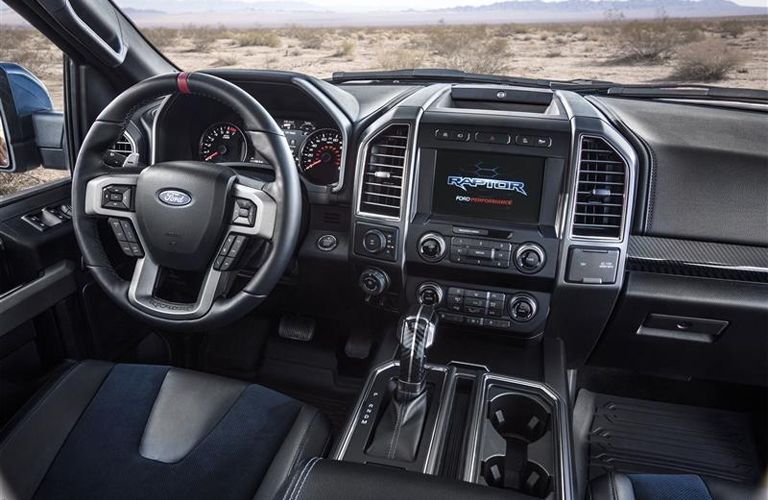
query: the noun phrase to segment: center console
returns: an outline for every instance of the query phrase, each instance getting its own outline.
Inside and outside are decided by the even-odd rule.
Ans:
[[[524,498],[573,498],[574,483],[565,363],[560,349],[553,362],[547,347],[568,338],[569,360],[585,360],[610,315],[622,285],[637,160],[630,144],[582,97],[574,93],[497,85],[432,85],[415,92],[371,125],[362,138],[358,156],[349,256],[359,288],[367,305],[399,315],[416,307],[427,308],[446,336],[439,363],[425,364],[425,389],[412,401],[399,399],[404,360],[396,356],[372,371],[354,414],[335,452],[336,459],[458,479]],[[546,373],[554,373],[559,385],[556,391]]]

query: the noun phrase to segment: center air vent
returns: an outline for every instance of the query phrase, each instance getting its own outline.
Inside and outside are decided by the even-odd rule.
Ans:
[[[376,135],[369,143],[362,175],[359,211],[363,213],[393,218],[400,218],[403,195],[403,181],[405,174],[409,127],[405,125],[391,125]]]
[[[578,170],[578,178],[572,232],[574,236],[608,239],[621,239],[624,218],[627,178],[627,165],[620,155],[603,139],[594,137],[582,137]]]

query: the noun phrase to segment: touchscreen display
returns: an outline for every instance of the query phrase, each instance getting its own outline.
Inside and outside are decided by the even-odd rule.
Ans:
[[[486,218],[515,223],[536,224],[538,220],[545,158],[491,154],[478,152],[441,150],[437,154],[432,213],[473,218]]]

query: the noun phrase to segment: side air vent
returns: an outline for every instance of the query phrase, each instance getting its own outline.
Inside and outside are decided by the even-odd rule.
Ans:
[[[574,236],[605,239],[620,239],[624,217],[627,176],[627,165],[620,155],[604,140],[596,137],[582,137],[578,170],[578,178],[572,232]]]
[[[118,153],[127,156],[132,153],[136,152],[136,146],[134,140],[125,131],[121,136],[113,145],[108,151]]]
[[[403,195],[403,181],[405,173],[409,127],[405,125],[391,125],[375,136],[368,145],[361,188],[359,212],[391,218],[400,218]]]

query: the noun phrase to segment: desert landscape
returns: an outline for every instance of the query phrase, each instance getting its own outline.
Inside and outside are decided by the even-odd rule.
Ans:
[[[563,80],[577,79],[606,80],[622,83],[685,82],[768,90],[768,16],[688,19],[659,17],[655,19],[625,19],[619,14],[607,13],[603,21],[577,23],[453,25],[439,22],[429,26],[324,28],[300,26],[252,29],[218,26],[145,27],[142,32],[177,66],[186,70],[210,68],[254,68],[297,71],[324,78],[337,71],[389,70],[422,67],[458,69],[471,72]],[[62,52],[30,28],[5,26],[0,32],[0,60],[16,62],[26,67],[44,81],[57,108],[62,109]],[[25,174],[0,174],[0,196],[69,174],[39,169]]]

